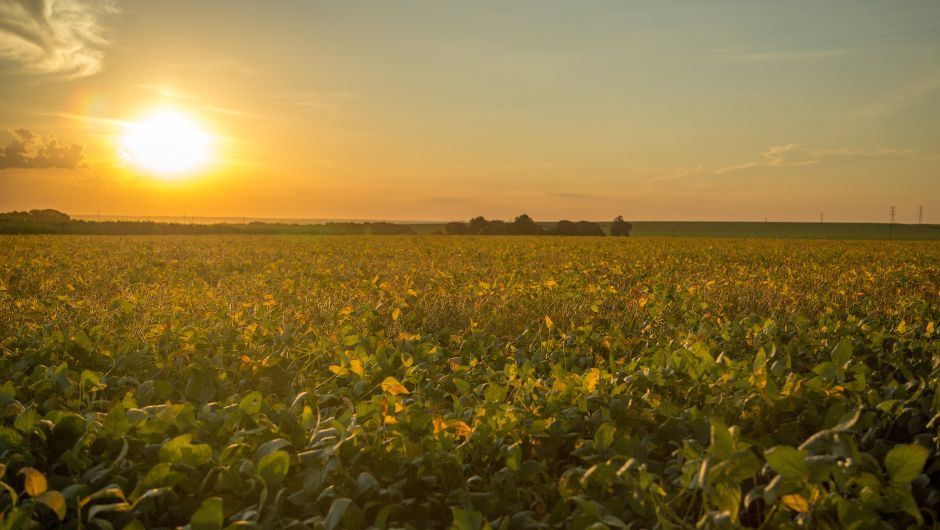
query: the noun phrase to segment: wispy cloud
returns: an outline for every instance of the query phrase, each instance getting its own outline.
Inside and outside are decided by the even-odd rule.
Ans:
[[[768,167],[772,168],[779,167],[812,165],[818,163],[819,160],[812,151],[801,147],[797,144],[788,144],[781,146],[772,146],[760,154],[760,159],[753,161],[741,164],[719,168],[714,173],[719,174],[759,167]]]
[[[722,167],[712,172],[717,175],[755,168],[780,168],[816,165],[826,162],[856,158],[910,158],[918,155],[919,151],[915,149],[885,148],[870,150],[846,149],[815,149],[807,148],[795,143],[778,146],[771,146],[761,153],[759,159],[736,165]]]
[[[59,143],[55,136],[42,137],[26,129],[11,130],[14,139],[0,151],[0,170],[18,168],[36,169],[45,168],[75,169],[85,167],[83,146],[75,144],[67,145]]]
[[[692,168],[681,168],[665,173],[647,178],[643,190],[647,192],[662,186],[671,187],[681,182],[686,188],[694,183],[698,186],[709,186],[721,181],[717,177],[728,174],[758,170],[774,170],[784,168],[794,168],[843,163],[864,159],[907,159],[930,160],[936,159],[935,155],[926,155],[917,149],[894,148],[860,149],[842,149],[808,148],[796,143],[772,146],[757,155],[756,159],[738,164],[722,166],[715,169],[711,169],[700,166]]]
[[[24,72],[49,75],[65,78],[85,77],[101,71],[109,41],[105,20],[118,12],[117,4],[109,0],[0,0],[0,59],[19,65]]]

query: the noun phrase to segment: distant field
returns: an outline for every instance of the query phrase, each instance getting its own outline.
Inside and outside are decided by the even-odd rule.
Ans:
[[[630,221],[633,226],[632,236],[637,237],[657,236],[674,237],[711,237],[768,238],[886,240],[890,239],[907,240],[940,240],[940,225],[930,225],[863,223],[803,223],[781,222],[723,222],[655,221]],[[408,225],[417,233],[429,234],[443,231],[443,223],[413,223]],[[598,222],[605,231],[609,232],[609,222]],[[547,228],[553,227],[555,223],[538,223]]]
[[[881,528],[935,527],[940,509],[940,335],[940,244],[932,242],[656,238],[335,236],[58,236],[0,236],[0,457],[0,509],[8,528],[53,527],[64,517],[63,528],[247,528],[456,528],[461,530],[551,528],[864,528],[878,520]]]

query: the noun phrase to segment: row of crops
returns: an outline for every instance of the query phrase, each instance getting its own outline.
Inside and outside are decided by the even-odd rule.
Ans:
[[[930,242],[860,242],[684,239],[195,236],[132,237],[6,236],[0,247],[0,528],[400,528],[897,528],[929,527],[940,522],[940,247]]]

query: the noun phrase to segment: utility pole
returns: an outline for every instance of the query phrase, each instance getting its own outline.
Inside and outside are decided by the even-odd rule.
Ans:
[[[923,223],[923,206],[919,206],[918,209],[918,224],[922,225]]]
[[[890,209],[890,213],[889,236],[889,240],[893,240],[893,226],[895,222],[895,210],[896,212],[895,206],[891,206]]]
[[[824,215],[825,214],[821,213],[819,215],[819,222],[822,223],[824,222]]]

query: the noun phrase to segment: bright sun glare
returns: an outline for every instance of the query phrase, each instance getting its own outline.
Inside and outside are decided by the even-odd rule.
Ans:
[[[203,168],[211,161],[213,137],[204,131],[196,121],[182,113],[169,109],[162,109],[139,120],[127,124],[120,140],[120,158],[141,169],[163,178],[175,178]]]

